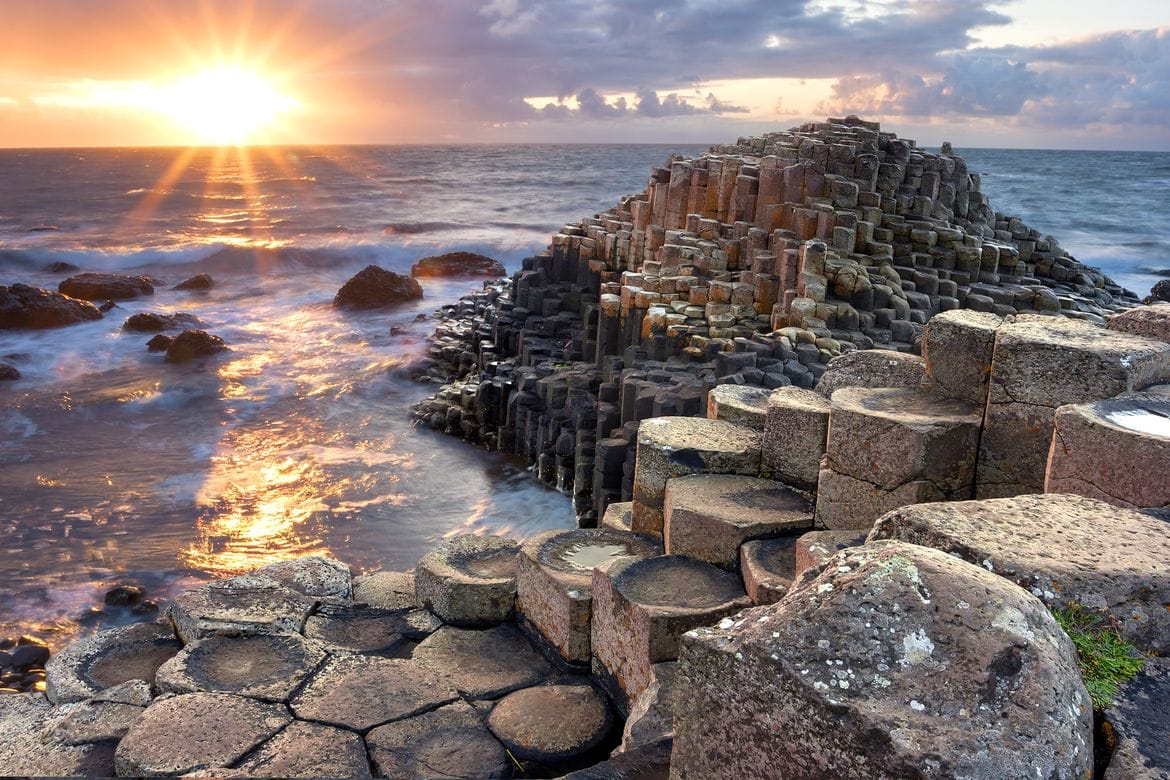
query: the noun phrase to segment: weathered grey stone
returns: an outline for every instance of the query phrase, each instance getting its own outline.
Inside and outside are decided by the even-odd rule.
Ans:
[[[94,695],[90,702],[105,702],[145,707],[152,701],[153,697],[151,684],[142,679],[134,679],[105,689]]]
[[[412,608],[416,603],[414,577],[413,573],[399,572],[376,572],[353,578],[353,598],[355,603],[364,603],[376,609],[396,610]]]
[[[284,586],[312,598],[349,599],[352,594],[350,568],[335,558],[317,555],[282,561],[256,569],[255,574],[269,577]]]
[[[63,706],[57,711],[62,717],[53,721],[46,729],[46,736],[65,745],[79,745],[102,742],[116,742],[125,736],[129,729],[141,716],[145,708],[141,706],[99,701],[89,701]]]
[[[788,532],[812,529],[814,508],[806,496],[775,481],[736,475],[713,475],[701,474],[667,480],[664,505],[664,541],[666,554],[690,556],[730,570],[738,570],[740,545],[749,540],[775,536]]]
[[[233,635],[299,633],[305,621],[317,602],[312,598],[282,585],[272,578],[257,574],[246,574],[229,579],[210,583],[182,594],[175,599],[168,611],[180,638],[187,644],[215,634]]]
[[[793,579],[799,577],[806,569],[820,565],[843,549],[863,544],[866,539],[869,529],[859,530],[847,530],[836,531],[813,531],[802,535],[796,540]]]
[[[763,431],[767,412],[767,403],[770,391],[766,389],[747,385],[724,384],[715,387],[708,393],[707,414],[708,419],[718,419],[758,431]]]
[[[592,628],[593,672],[622,712],[651,684],[653,664],[677,659],[680,636],[691,628],[715,623],[723,616],[750,605],[739,578],[708,563],[679,555],[669,555],[653,558],[617,561],[593,571],[594,612]]]
[[[672,739],[666,738],[650,744],[637,746],[627,751],[616,753],[609,759],[587,768],[575,771],[563,776],[563,780],[660,780],[668,776],[672,743]]]
[[[356,731],[363,732],[381,724],[418,714],[455,700],[458,696],[446,680],[410,661],[373,656],[343,655],[330,658],[314,675],[306,687],[293,698],[291,705],[297,718],[338,726]]]
[[[961,777],[994,780],[1007,777],[1085,778],[1092,766],[1092,710],[1075,662],[1075,649],[1042,603],[1019,588],[975,566],[938,551],[889,541],[844,550],[818,570],[808,570],[780,603],[746,611],[711,628],[692,630],[683,640],[676,694],[676,732],[670,775],[675,778],[752,777],[782,776],[893,778]]]
[[[934,315],[926,324],[923,335],[923,355],[926,366],[926,375],[933,391],[942,395],[962,399],[981,407],[986,403],[996,332],[1005,319],[990,313],[956,309]]]
[[[769,397],[762,443],[761,474],[803,489],[815,489],[827,439],[830,407],[828,399],[816,392],[792,386],[775,389]]]
[[[0,694],[0,770],[7,776],[112,776],[114,772],[114,743],[110,741],[90,742],[71,745],[54,738],[51,733],[67,714],[60,709],[53,707],[42,693]]]
[[[151,704],[118,745],[115,755],[117,772],[121,776],[153,776],[182,774],[203,768],[228,766],[236,762],[253,748],[287,725],[291,720],[284,706],[221,693],[194,693],[159,699]]]
[[[370,732],[366,738],[370,755],[379,776],[400,780],[411,780],[422,777],[457,777],[497,778],[511,776],[511,765],[502,746],[485,727],[472,706],[460,701],[430,712],[382,726]]]
[[[464,629],[449,626],[439,630],[416,648],[412,657],[419,666],[430,670],[467,697],[482,699],[493,699],[520,688],[538,684],[552,673],[552,668],[516,628],[509,624],[484,630]]]
[[[161,692],[182,693],[205,691],[229,693],[268,701],[283,702],[325,658],[325,652],[316,644],[298,635],[256,635],[240,637],[213,636],[189,645],[158,669],[157,684]]]
[[[497,536],[460,535],[446,541],[421,559],[417,568],[415,587],[419,605],[433,612],[447,623],[462,626],[485,626],[509,620],[513,614],[516,590],[515,579],[518,544],[509,538]]]
[[[1170,558],[1170,525],[1144,514],[1083,497],[1057,494],[903,507],[879,519],[868,539],[895,539],[930,546],[950,553],[1012,580],[1055,609],[1077,604],[1096,610],[1104,610],[1116,619],[1122,634],[1142,650],[1164,653],[1170,649],[1170,573],[1165,564]]]
[[[662,545],[650,536],[605,529],[580,529],[567,531],[551,531],[536,535],[522,545],[518,561],[517,584],[517,608],[524,626],[544,639],[569,664],[588,664],[590,659],[590,623],[592,611],[592,571],[594,567],[621,557],[641,558],[662,554]]]
[[[617,752],[626,752],[642,746],[656,743],[665,738],[673,738],[674,732],[673,702],[677,672],[677,661],[656,663],[652,667],[652,679],[650,685],[632,702],[623,730],[622,741]]]
[[[1047,457],[1053,431],[1053,418],[1056,407],[1099,400],[1167,381],[1170,376],[1170,343],[1106,330],[1090,323],[1072,319],[1022,315],[997,331],[988,401],[980,447],[976,496],[980,498],[1002,497],[1042,491]]]
[[[561,763],[585,754],[600,744],[612,728],[613,719],[604,697],[591,685],[549,685],[529,688],[511,693],[497,704],[487,719],[487,725],[494,735],[518,758],[547,763]]]
[[[239,769],[257,776],[303,778],[319,777],[342,778],[371,778],[370,765],[362,738],[352,732],[334,727],[300,721],[294,721],[239,764]]]
[[[853,387],[872,388],[890,388],[895,387],[916,389],[922,386],[926,377],[925,363],[922,358],[912,355],[885,350],[860,350],[839,356],[830,361],[815,388],[816,392],[827,398],[840,389]]]
[[[695,474],[737,474],[757,476],[760,468],[761,437],[760,432],[724,421],[682,417],[665,417],[642,421],[638,433],[633,496],[632,529],[638,532],[661,534],[663,523],[663,505],[666,482],[669,478]]]
[[[1107,319],[1107,328],[1112,331],[1127,333],[1170,343],[1170,306],[1158,304],[1136,307],[1112,316]]]
[[[632,522],[632,502],[615,502],[608,505],[601,520],[599,527],[620,531],[630,532]]]
[[[790,587],[796,575],[795,566],[796,551],[795,546],[799,536],[790,535],[781,537],[749,541],[740,548],[740,570],[745,590],[754,605],[773,603],[783,597]]]
[[[816,521],[818,525],[830,530],[858,530],[867,532],[872,526],[875,519],[892,510],[906,505],[942,501],[947,499],[932,482],[924,481],[913,481],[889,490],[876,486],[871,483],[838,473],[830,469],[823,469],[818,482]]]
[[[417,635],[418,629],[410,620],[412,614],[423,610],[389,610],[354,606],[324,610],[307,618],[304,629],[305,636],[319,643],[331,652],[364,652],[394,654],[406,648],[410,639]],[[429,635],[437,627],[424,633]]]
[[[1142,674],[1124,685],[1111,705],[1105,708],[1103,730],[1110,742],[1114,752],[1104,774],[1104,780],[1167,780],[1170,776],[1170,688],[1170,661],[1163,658],[1148,658]]]
[[[46,662],[46,694],[51,702],[61,704],[89,699],[106,689],[131,680],[140,679],[153,685],[158,667],[178,652],[182,646],[175,636],[173,628],[165,623],[140,623],[101,632],[73,642]]]
[[[1133,394],[1091,403],[1062,406],[1055,412],[1054,432],[1045,476],[1044,493],[1072,493],[1098,499],[1121,507],[1140,508],[1170,507],[1170,398],[1151,394]]]

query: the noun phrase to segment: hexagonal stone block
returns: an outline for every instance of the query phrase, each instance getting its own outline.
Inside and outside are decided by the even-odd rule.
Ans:
[[[137,679],[153,684],[158,668],[182,649],[182,644],[176,639],[172,626],[165,623],[140,623],[101,632],[73,642],[46,662],[46,694],[50,701],[59,704],[86,700],[113,686]]]
[[[353,578],[353,599],[356,604],[365,604],[375,609],[395,610],[410,609],[416,605],[414,574],[405,572],[376,572],[362,575]]]
[[[285,702],[289,696],[326,656],[320,647],[298,635],[255,635],[240,637],[213,636],[187,647],[160,667],[157,677],[157,684],[161,692],[182,693],[205,691],[230,693],[268,701]]]
[[[767,402],[770,391],[762,388],[745,385],[724,384],[714,387],[708,394],[707,417],[711,419],[718,419],[759,431],[763,430],[767,412]]]
[[[237,766],[240,771],[258,776],[298,778],[330,777],[335,778],[370,778],[371,772],[365,746],[361,737],[352,732],[334,727],[294,720],[286,729],[270,739]]]
[[[618,561],[593,572],[594,612],[592,633],[593,653],[592,666],[594,677],[599,680],[622,711],[650,685],[653,664],[677,658],[680,635],[693,628],[716,623],[720,618],[750,605],[739,577],[703,561],[676,555]]]
[[[642,558],[662,554],[662,545],[650,536],[603,529],[579,529],[564,531],[551,531],[536,535],[521,545],[517,577],[519,620],[531,636],[547,643],[567,664],[588,665],[590,658],[590,622],[592,611],[592,571],[596,566],[624,557]]]
[[[510,539],[498,536],[461,535],[448,540],[422,558],[418,564],[415,585],[419,605],[431,611],[447,623],[462,626],[485,626],[510,620],[514,610],[516,588],[515,581],[518,544]]]
[[[88,701],[68,706],[56,710],[62,717],[52,720],[46,731],[50,738],[65,745],[80,745],[103,742],[116,742],[122,739],[133,725],[141,718],[146,707],[112,702]]]
[[[788,532],[811,529],[813,524],[813,507],[806,496],[778,482],[758,478],[733,475],[695,475],[667,480],[664,505],[664,539],[666,554],[690,556],[730,570],[738,570],[740,545],[749,540],[775,536]]]
[[[529,688],[509,694],[494,707],[487,720],[487,725],[495,736],[518,758],[549,764],[563,763],[586,754],[602,742],[613,726],[613,719],[604,697],[591,685],[550,685]]]
[[[825,451],[828,429],[830,404],[827,398],[813,391],[792,386],[775,389],[768,397],[767,410],[762,440],[761,474],[801,489],[812,490],[816,488],[821,460]]]
[[[795,548],[798,537],[793,535],[774,538],[748,541],[740,547],[740,570],[744,588],[753,604],[769,604],[777,601],[785,595],[795,578]]]
[[[633,502],[615,502],[608,505],[598,527],[627,532],[631,531]]]
[[[957,309],[933,315],[925,326],[923,333],[923,354],[926,364],[926,375],[932,391],[945,396],[962,399],[981,407],[986,403],[996,332],[1006,320],[989,312],[978,312],[967,309]]]
[[[829,469],[823,469],[818,482],[816,520],[818,525],[834,530],[849,530],[867,532],[872,526],[875,519],[892,510],[905,505],[944,501],[947,497],[931,482],[920,480],[903,484],[891,490],[876,486],[871,483],[840,474]]]
[[[1160,395],[1134,394],[1109,400],[1059,407],[1054,418],[1054,432],[1045,478],[1044,493],[1072,493],[1098,499],[1121,507],[1140,508],[1170,507],[1170,398]]]
[[[409,645],[410,639],[417,635],[419,628],[412,623],[413,614],[422,610],[396,610],[376,609],[363,606],[325,608],[307,618],[304,629],[305,636],[315,641],[332,653],[376,653],[393,655],[406,649]]]
[[[812,531],[798,537],[795,544],[795,564],[793,572],[793,580],[797,578],[807,569],[818,566],[837,554],[840,550],[864,544],[869,530],[846,529],[838,531]]]
[[[944,550],[1014,581],[1053,608],[1078,604],[1104,612],[1115,618],[1122,634],[1140,649],[1164,654],[1170,650],[1170,569],[1170,524],[1148,515],[1077,495],[1023,495],[1015,498],[906,506],[887,514],[876,523],[868,539],[894,539]]]
[[[187,643],[217,634],[231,635],[299,633],[317,601],[266,576],[255,574],[247,574],[207,584],[179,595],[169,608],[168,613],[180,638]]]
[[[284,706],[221,693],[192,693],[157,700],[151,704],[118,745],[115,756],[118,775],[125,776],[177,775],[208,767],[229,766],[292,721]]]
[[[415,715],[458,699],[458,694],[440,677],[410,661],[372,656],[346,655],[331,657],[290,703],[298,719],[309,720],[363,732],[381,724]]]
[[[511,776],[512,765],[499,741],[495,739],[472,707],[460,701],[420,715],[388,724],[375,729],[366,736],[369,753],[379,776],[400,780],[413,780],[420,777],[481,778],[499,778]]]
[[[271,578],[286,587],[313,598],[347,600],[352,596],[351,574],[348,566],[335,558],[317,555],[292,559],[271,564],[255,570],[254,574]]]
[[[900,388],[917,389],[921,387],[926,377],[925,362],[921,357],[889,350],[872,349],[855,351],[835,358],[829,362],[824,373],[814,389],[826,399],[838,390],[845,388]]]
[[[638,431],[633,496],[632,530],[639,532],[661,534],[663,525],[663,506],[666,482],[670,478],[694,474],[740,474],[757,477],[760,466],[760,432],[720,420],[679,417],[665,417],[642,421]]]
[[[415,648],[412,658],[419,666],[430,670],[468,697],[478,699],[492,699],[519,688],[538,684],[552,673],[552,668],[513,625],[500,625],[486,630],[464,629],[452,627],[442,628]]]
[[[697,628],[682,639],[675,695],[675,734],[671,777],[769,777],[781,766],[785,777],[1087,777],[1092,767],[1092,709],[1077,668],[1075,650],[1044,605],[1023,590],[985,570],[941,552],[910,544],[883,542],[842,551],[817,572],[807,571],[782,601],[746,611],[714,628]]]
[[[977,498],[990,498],[1040,492],[1043,488],[1047,458],[1053,432],[1053,418],[1057,407],[1100,400],[1170,380],[1170,344],[1144,337],[1110,331],[1079,320],[1022,315],[997,330],[984,428],[979,451]]]

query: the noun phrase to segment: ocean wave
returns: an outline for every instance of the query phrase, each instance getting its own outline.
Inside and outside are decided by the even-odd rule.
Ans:
[[[433,222],[412,222],[390,223],[381,228],[384,235],[412,235],[455,230],[467,227],[459,223],[449,222],[431,221]]]

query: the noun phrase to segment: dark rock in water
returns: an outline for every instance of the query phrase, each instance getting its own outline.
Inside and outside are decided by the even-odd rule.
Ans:
[[[14,381],[21,378],[21,374],[19,370],[13,366],[4,363],[0,363],[0,381]]]
[[[34,644],[19,645],[11,654],[10,665],[19,670],[24,670],[34,667],[43,667],[50,657],[50,652],[48,648],[42,645]]]
[[[453,252],[424,258],[411,266],[411,277],[445,277],[474,276],[501,277],[506,275],[506,270],[500,262],[484,255],[467,252]]]
[[[114,587],[107,591],[104,597],[104,604],[112,606],[132,606],[140,602],[145,597],[146,590],[138,586],[122,584]]]
[[[150,339],[147,344],[148,349],[153,352],[166,351],[174,341],[174,337],[160,334]]]
[[[56,261],[47,265],[44,270],[51,273],[69,273],[80,270],[79,267],[71,263],[60,261]]]
[[[1143,303],[1147,305],[1160,302],[1170,302],[1170,280],[1161,280],[1154,285],[1151,289],[1150,294],[1143,299]]]
[[[225,342],[220,337],[209,334],[201,330],[190,329],[184,331],[174,338],[168,347],[165,358],[167,362],[182,362],[204,357],[208,357],[227,349]]]
[[[107,313],[117,307],[117,304],[112,300],[107,300],[98,307],[99,311],[103,313]]]
[[[359,309],[367,309],[380,308],[408,301],[423,298],[421,286],[412,278],[386,270],[371,264],[346,282],[340,289],[333,302],[334,306]]]
[[[173,289],[180,290],[208,290],[214,286],[214,280],[208,273],[201,273],[182,282],[176,285]]]
[[[73,298],[63,294],[21,284],[8,286],[0,285],[0,329],[25,328],[50,328],[101,319],[101,312],[91,303]]]
[[[119,300],[127,300],[154,293],[154,287],[149,278],[144,276],[133,276],[103,273],[82,273],[68,278],[59,284],[59,291],[76,298],[93,301],[102,299]]]
[[[140,332],[157,332],[169,329],[184,328],[199,325],[200,321],[192,315],[183,313],[177,313],[169,315],[146,312],[142,312],[130,316],[122,326],[124,330]]]

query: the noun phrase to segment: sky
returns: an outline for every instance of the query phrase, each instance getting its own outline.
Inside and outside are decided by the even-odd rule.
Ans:
[[[703,0],[61,0],[3,0],[0,33],[0,147],[181,145],[209,143],[719,142],[851,113],[882,122],[883,128],[933,147],[948,139],[958,146],[1170,150],[1170,2],[1163,0]]]

